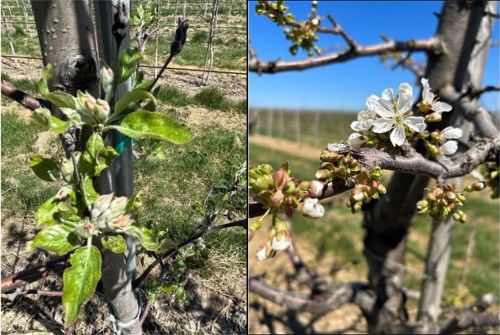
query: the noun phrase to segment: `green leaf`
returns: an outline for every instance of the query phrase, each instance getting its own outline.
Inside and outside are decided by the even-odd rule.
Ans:
[[[80,160],[79,169],[84,175],[97,176],[106,168],[110,165],[115,158],[119,156],[115,149],[109,146],[105,146],[104,142],[101,136],[96,133],[92,134],[87,143],[87,149],[83,153]]]
[[[62,113],[68,117],[68,121],[70,125],[78,126],[83,124],[83,122],[80,114],[75,110],[71,108],[67,108],[61,107],[60,109]]]
[[[51,92],[42,94],[43,97],[47,100],[48,100],[54,105],[60,108],[67,108],[76,109],[76,102],[74,97],[68,93],[61,91],[53,91],[55,92]]]
[[[87,199],[92,205],[98,199],[99,195],[95,190],[93,186],[92,179],[87,177],[86,176],[84,181],[85,191],[87,195]]]
[[[109,250],[115,253],[125,253],[127,250],[126,242],[122,235],[117,234],[115,235],[105,234],[107,235],[102,236],[101,239],[102,246]]]
[[[54,160],[46,158],[42,156],[37,154],[32,157],[30,162],[30,166],[33,171],[37,176],[43,180],[48,181],[54,181],[58,179],[54,174],[59,172],[59,165]]]
[[[36,248],[40,248],[57,253],[59,255],[63,255],[71,251],[77,247],[79,243],[77,235],[73,232],[72,233],[73,228],[63,225],[57,224],[59,225],[53,225],[43,229],[36,236],[30,245],[30,249]]]
[[[142,234],[142,239],[140,243],[142,247],[149,251],[158,251],[162,252],[170,249],[176,246],[176,245],[172,240],[168,238],[163,238],[160,242],[158,239],[153,230],[148,228],[144,226],[139,227]]]
[[[55,132],[55,133],[62,134],[69,130],[70,124],[71,123],[62,120],[54,116],[51,116],[50,118],[49,129]]]
[[[62,300],[65,314],[65,326],[67,327],[72,324],[79,314],[82,306],[93,294],[97,284],[101,277],[101,256],[99,250],[94,246],[90,246],[78,248],[70,257],[70,261],[71,267],[66,269],[63,276],[63,283],[64,283]]]
[[[114,72],[119,74],[116,84],[117,85],[127,80],[134,72],[136,70],[137,64],[142,58],[141,54],[137,48],[130,48],[123,51],[116,66],[118,66],[118,69],[114,69]]]
[[[185,301],[187,297],[186,292],[183,286],[178,286],[176,290],[175,294],[177,298],[178,299],[182,302],[184,302]]]
[[[149,89],[149,88],[153,82],[153,80],[145,80],[141,82],[136,84],[134,88],[135,89],[141,90],[145,90]]]
[[[156,109],[156,100],[154,96],[150,92],[143,90],[138,90],[136,89],[123,95],[123,96],[115,105],[114,113],[119,114],[123,112],[129,104],[149,100],[153,105]]]
[[[58,210],[57,205],[59,201],[55,196],[53,196],[41,205],[38,209],[35,215],[35,220],[37,225],[51,225],[57,223],[56,218],[55,220],[54,215]]]
[[[86,147],[88,151],[92,158],[97,158],[99,153],[104,147],[104,141],[100,135],[96,133],[93,133],[88,140],[87,143]]]
[[[151,251],[157,251],[160,245],[159,244],[156,239],[156,237],[152,230],[147,228],[148,227],[141,226],[139,228],[142,234],[142,239],[140,243],[146,250]]]
[[[192,133],[188,130],[170,118],[162,114],[149,112],[143,110],[139,110],[130,114],[125,117],[119,126],[108,126],[107,128],[115,129],[125,135],[135,139],[149,138],[162,140],[172,142],[176,144],[183,144],[189,142],[192,138]]]
[[[52,68],[51,64],[49,64],[43,69],[42,76],[42,77],[38,84],[38,90],[42,95],[47,94],[49,94],[49,86],[53,76]]]

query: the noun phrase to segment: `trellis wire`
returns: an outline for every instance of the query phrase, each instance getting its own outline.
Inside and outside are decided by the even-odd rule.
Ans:
[[[37,57],[22,55],[2,55],[2,58],[23,59],[42,60],[42,58],[41,57]],[[204,70],[202,69],[191,68],[179,67],[166,67],[171,71],[179,71],[204,72]],[[248,74],[245,72],[237,71],[215,70],[211,70],[212,73],[225,74],[230,74],[241,75],[245,76]],[[145,68],[147,68],[158,69],[162,67],[158,66],[157,66],[141,64],[138,66]]]

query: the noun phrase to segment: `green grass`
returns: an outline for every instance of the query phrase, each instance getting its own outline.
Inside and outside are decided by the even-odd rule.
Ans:
[[[218,88],[212,87],[208,87],[203,89],[195,95],[191,96],[176,87],[166,85],[161,88],[158,94],[158,99],[171,105],[179,107],[181,106],[196,105],[204,107],[211,110],[234,111],[240,113],[246,113],[246,100],[233,101],[225,96]]]
[[[464,224],[456,224],[453,233],[453,240],[450,264],[446,280],[444,296],[454,296],[457,292],[459,277],[462,269],[470,234],[475,220],[478,224],[475,245],[464,283],[472,296],[476,297],[488,292],[499,293],[499,247],[500,243],[499,228],[499,214],[498,201],[489,200],[489,193],[486,189],[480,193],[471,194],[464,208],[470,220]],[[367,269],[362,250],[362,244],[364,232],[361,226],[362,214],[351,214],[349,209],[345,207],[345,196],[341,195],[322,201],[326,210],[325,216],[317,221],[298,216],[293,218],[293,232],[304,239],[309,240],[312,245],[316,247],[320,254],[328,254],[340,257],[344,265],[349,265],[356,269],[360,280],[366,279]],[[298,178],[308,180],[312,179],[318,165],[317,161],[302,158],[298,155],[294,156],[250,143],[249,148],[249,167],[261,163],[270,163],[276,170],[283,161],[289,161],[292,171],[292,175]],[[433,222],[427,215],[416,215],[413,220],[406,257],[407,264],[411,267],[423,270],[423,263],[427,250],[427,240]],[[419,290],[421,285],[420,278],[410,273],[406,277],[405,285],[409,288]]]
[[[169,232],[169,236],[176,241],[181,241],[187,237],[201,218],[196,206],[204,200],[213,187],[228,187],[234,174],[245,159],[245,147],[238,144],[246,142],[243,134],[238,135],[222,128],[212,126],[199,129],[193,141],[185,145],[166,147],[166,160],[150,159],[141,159],[136,162],[135,170],[137,177],[136,181],[137,189],[147,189],[144,199],[144,208],[139,217],[141,221],[160,230]],[[244,231],[222,231],[207,238],[215,245],[219,245],[227,249],[237,250],[239,255],[246,254],[246,241]],[[231,243],[222,243],[230,239]]]
[[[21,90],[31,94],[37,94],[38,88],[37,90],[38,80],[22,79],[14,79],[7,74],[3,73],[1,75],[1,80],[10,83],[15,87]]]

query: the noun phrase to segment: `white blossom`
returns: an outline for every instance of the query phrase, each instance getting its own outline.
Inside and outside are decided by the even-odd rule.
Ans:
[[[444,155],[453,155],[457,151],[458,147],[458,143],[453,139],[457,139],[462,137],[463,133],[460,128],[456,128],[449,126],[441,131],[441,137],[440,141],[441,145],[441,149]]]
[[[374,120],[377,116],[373,111],[369,110],[367,111],[362,111],[358,113],[357,120],[352,122],[351,125],[352,130],[357,131],[362,131],[369,130],[372,126]]]
[[[324,183],[318,180],[312,180],[310,184],[309,191],[310,195],[316,197],[320,197],[323,193]]]
[[[422,96],[422,103],[426,106],[431,110],[438,113],[447,112],[451,111],[452,107],[448,104],[444,102],[438,101],[438,100],[435,95],[431,91],[431,89],[429,85],[428,79],[422,77],[421,82],[423,87]]]
[[[267,251],[266,244],[265,244],[261,246],[256,253],[256,256],[259,261],[264,261],[267,257]]]
[[[303,202],[303,206],[302,211],[303,215],[312,218],[319,218],[323,217],[325,211],[323,207],[319,202],[320,201],[316,198],[305,198]]]
[[[349,145],[356,148],[360,147],[365,143],[364,138],[365,137],[361,134],[356,132],[349,135],[348,140]]]
[[[413,96],[412,87],[406,83],[402,83],[399,88],[396,99],[393,98],[392,90],[387,89],[382,93],[382,97],[377,100],[371,98],[370,103],[371,107],[380,118],[374,119],[371,131],[378,133],[385,133],[391,131],[390,139],[393,146],[401,146],[404,142],[406,137],[405,132],[405,125],[412,131],[417,132],[425,131],[426,126],[424,117],[409,116],[413,102]]]
[[[291,239],[289,234],[288,231],[282,231],[284,232],[279,232],[275,234],[271,241],[272,249],[276,251],[281,251],[285,250],[289,248],[291,244]]]

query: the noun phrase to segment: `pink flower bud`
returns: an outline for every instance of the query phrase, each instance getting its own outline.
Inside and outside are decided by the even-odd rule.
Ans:
[[[275,207],[279,207],[281,204],[284,198],[284,196],[281,190],[278,190],[272,194],[269,200],[272,206]]]

